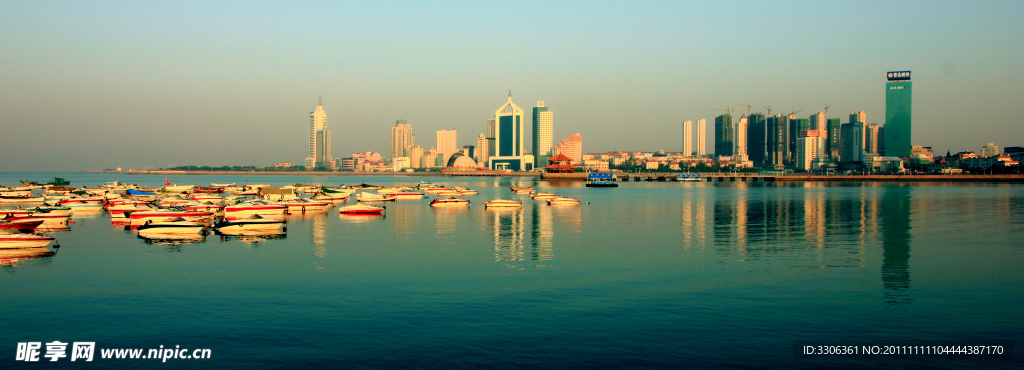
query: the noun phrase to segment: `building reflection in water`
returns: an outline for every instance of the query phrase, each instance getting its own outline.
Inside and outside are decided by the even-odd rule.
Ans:
[[[326,217],[314,217],[312,223],[311,232],[313,241],[314,255],[321,260],[317,261],[316,269],[321,270],[324,268],[318,264],[323,262],[322,258],[326,257],[325,239],[326,241]]]
[[[883,258],[881,270],[885,303],[897,305],[912,303],[909,295],[910,281],[910,270],[909,266],[911,233],[910,206],[910,188],[903,186],[886,186],[883,191],[880,210],[883,253]]]
[[[493,208],[486,211],[493,217],[493,228],[495,261],[520,261],[525,259],[525,254],[523,250],[524,226],[524,213],[522,208]]]
[[[532,215],[531,244],[533,248],[531,258],[534,260],[544,261],[553,259],[552,241],[554,233],[552,224],[553,218],[552,211],[552,207],[538,206],[535,205],[532,209]]]
[[[703,245],[705,237],[705,197],[697,195],[697,188],[688,188],[684,190],[682,212],[682,228],[683,246],[686,248],[696,245]]]
[[[435,214],[436,230],[437,234],[450,234],[454,232],[458,221],[459,215],[463,215],[468,213],[468,207],[432,207],[432,209]]]

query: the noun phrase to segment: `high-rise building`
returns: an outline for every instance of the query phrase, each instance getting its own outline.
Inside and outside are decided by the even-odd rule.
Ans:
[[[723,114],[715,118],[715,157],[729,156],[733,156],[734,144],[734,130],[732,116],[729,114]]]
[[[474,158],[475,161],[482,166],[486,164],[490,155],[489,141],[485,134],[480,133],[477,139],[476,155]]]
[[[841,162],[840,153],[842,145],[841,136],[841,126],[840,119],[836,118],[827,120],[827,127],[828,133],[825,150],[822,155],[828,156],[833,162]]]
[[[789,155],[787,158],[787,162],[796,163],[796,158],[797,150],[796,146],[799,139],[799,133],[805,131],[810,130],[810,121],[807,119],[795,119],[793,114],[789,116],[789,135],[788,146]]]
[[[902,157],[909,158],[911,153],[912,113],[912,84],[910,71],[897,71],[887,73],[888,82],[886,84],[886,116],[884,134],[885,155],[892,157]]]
[[[819,136],[819,140],[818,157],[823,159],[828,157],[827,152],[829,132],[826,122],[827,118],[824,112],[818,112],[810,116],[810,129],[818,132]]]
[[[994,156],[999,154],[999,150],[998,146],[993,143],[988,143],[986,146],[982,147],[981,153],[981,157],[989,157]]]
[[[327,117],[322,105],[322,97],[318,100],[318,105],[313,112],[310,112],[309,139],[309,156],[305,158],[305,166],[308,169],[323,168],[332,168],[334,162],[331,156],[331,142],[330,133],[327,129]]]
[[[756,165],[763,165],[765,162],[766,144],[767,140],[766,133],[767,126],[765,116],[760,113],[753,113],[748,119],[747,152],[749,159]]]
[[[411,125],[405,120],[397,120],[395,125],[392,127],[391,158],[405,157],[409,156],[409,149],[414,145]]]
[[[693,128],[692,121],[683,121],[682,152],[683,156],[691,156],[694,154],[693,149]]]
[[[454,128],[450,131],[443,129],[437,132],[437,153],[444,156],[443,162],[447,164],[447,159],[454,153],[458,152],[457,143],[457,133]]]
[[[706,155],[706,119],[701,119],[697,121],[696,130],[696,152],[698,157],[702,157]]]
[[[552,155],[553,133],[553,112],[548,110],[543,101],[538,101],[537,106],[533,108],[533,119],[532,140],[534,160],[533,168],[540,168],[547,165],[547,160]]]
[[[524,111],[512,102],[511,92],[509,93],[507,102],[495,111],[494,128],[494,156],[490,158],[488,168],[493,169],[506,169],[516,171],[524,171],[529,169],[525,163],[523,141],[524,136],[523,125]]]
[[[439,162],[436,158],[439,156],[438,152],[435,147],[430,147],[424,154],[422,158],[422,163],[421,168],[430,168],[439,167]]]
[[[812,163],[818,156],[818,149],[820,146],[820,136],[818,130],[804,130],[799,133],[799,138],[797,141],[797,147],[795,167],[809,172],[812,168]]]
[[[413,168],[423,168],[422,161],[423,155],[424,153],[422,148],[417,145],[413,145],[409,150],[410,166]]]
[[[582,136],[578,133],[571,135],[566,139],[560,140],[554,149],[558,154],[562,154],[572,159],[572,164],[583,164],[582,153]]]
[[[876,156],[879,152],[879,124],[865,124],[864,142],[865,152]]]
[[[857,122],[866,123],[866,113],[863,111],[859,111],[857,112],[851,113],[849,116],[849,122],[852,123]]]
[[[842,125],[841,136],[843,141],[841,157],[843,162],[851,163],[854,162],[863,162],[864,158],[864,147],[865,125],[863,122],[856,121]]]
[[[766,121],[766,135],[767,135],[765,164],[773,166],[777,169],[783,169],[789,155],[789,117],[778,114],[772,117],[768,117]]]
[[[748,119],[746,115],[743,115],[735,126],[736,138],[735,136],[734,144],[735,148],[733,154],[743,160],[747,160],[747,147],[748,125]]]

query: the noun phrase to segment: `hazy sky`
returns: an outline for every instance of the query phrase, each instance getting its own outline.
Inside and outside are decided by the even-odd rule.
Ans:
[[[708,148],[713,148],[713,109],[750,102],[757,111],[769,105],[775,113],[799,110],[802,118],[831,104],[829,116],[846,122],[849,112],[865,110],[869,123],[884,123],[885,71],[912,70],[914,85],[913,144],[933,146],[937,152],[975,150],[992,141],[1001,147],[1024,145],[1024,131],[1019,118],[1024,92],[1024,1],[1011,1],[687,2],[549,2],[273,2],[141,1],[95,2],[2,1],[0,12],[0,171],[41,171],[177,165],[271,165],[281,160],[301,164],[307,153],[308,118],[322,92],[336,158],[363,151],[390,152],[390,128],[397,119],[408,119],[421,147],[436,145],[436,130],[456,128],[460,145],[472,144],[512,88],[514,102],[528,112],[541,99],[554,112],[556,141],[578,131],[584,138],[584,153],[614,150],[681,150],[681,121],[707,118]]]

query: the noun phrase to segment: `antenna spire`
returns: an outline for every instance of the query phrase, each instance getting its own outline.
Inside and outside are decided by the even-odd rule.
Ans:
[[[319,101],[318,106],[322,106],[322,92],[319,96]]]

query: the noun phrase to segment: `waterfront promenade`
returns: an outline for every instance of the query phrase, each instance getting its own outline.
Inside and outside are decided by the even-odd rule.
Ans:
[[[687,174],[693,174],[700,175],[702,181],[811,181],[818,182],[831,181],[842,182],[846,181],[891,182],[1024,182],[1024,174],[970,175],[827,175],[768,174],[735,172],[705,173],[692,172]],[[615,173],[616,179],[620,181],[672,181],[679,173]],[[586,181],[587,173],[544,173],[541,178],[547,180]]]

